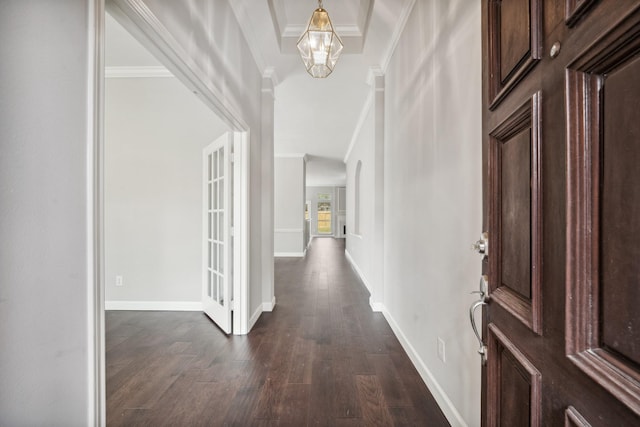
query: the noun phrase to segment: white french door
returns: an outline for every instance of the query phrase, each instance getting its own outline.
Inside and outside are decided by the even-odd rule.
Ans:
[[[227,133],[205,148],[203,154],[204,231],[203,270],[203,286],[202,299],[204,312],[228,335],[232,330],[232,299],[233,283],[232,276],[233,256],[231,231],[233,214],[232,207],[232,186],[233,174],[232,156],[231,152],[233,139],[232,133]]]

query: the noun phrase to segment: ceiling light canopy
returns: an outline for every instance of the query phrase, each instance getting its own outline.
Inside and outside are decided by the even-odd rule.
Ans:
[[[324,78],[331,74],[340,55],[343,49],[343,44],[339,37],[334,30],[328,14],[322,5],[322,0],[318,0],[318,7],[313,13],[306,29],[297,42],[297,46],[308,73],[315,78]]]

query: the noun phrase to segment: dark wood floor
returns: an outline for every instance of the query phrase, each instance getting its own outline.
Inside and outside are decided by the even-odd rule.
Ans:
[[[200,312],[141,312],[111,311],[106,313],[107,409],[107,424],[111,426],[317,426],[444,426],[448,423],[381,314],[372,312],[368,304],[368,293],[345,259],[343,241],[330,238],[317,238],[304,259],[284,258],[276,259],[275,272],[277,307],[272,313],[264,313],[248,336],[225,336]]]

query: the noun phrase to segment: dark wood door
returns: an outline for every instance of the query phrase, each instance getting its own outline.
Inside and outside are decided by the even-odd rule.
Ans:
[[[489,253],[483,260],[483,271],[489,278],[489,293],[484,312],[484,339],[489,351],[483,370],[483,425],[488,426],[640,426],[640,0],[483,0],[483,154],[484,226],[489,235]]]

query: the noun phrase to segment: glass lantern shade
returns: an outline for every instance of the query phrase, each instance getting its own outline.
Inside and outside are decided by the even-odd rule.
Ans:
[[[297,43],[297,47],[299,51],[306,69],[309,74],[315,78],[325,78],[332,72],[343,48],[343,43],[333,29],[328,13],[321,6],[313,12],[313,13],[306,30],[301,36]]]

